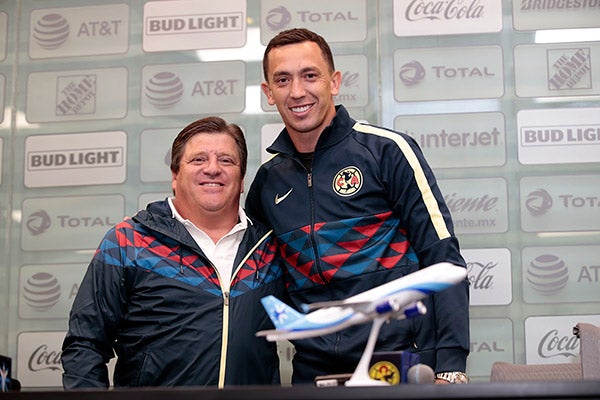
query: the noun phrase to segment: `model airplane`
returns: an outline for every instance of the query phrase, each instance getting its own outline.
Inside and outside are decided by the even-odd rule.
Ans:
[[[410,318],[427,313],[426,307],[419,301],[432,294],[443,290],[460,282],[467,277],[466,268],[443,262],[433,265],[358,294],[343,300],[308,304],[303,306],[303,310],[309,314],[300,313],[273,296],[264,297],[261,301],[276,329],[257,332],[257,336],[265,336],[268,341],[287,339],[291,340],[319,336],[335,332],[353,325],[374,321],[365,349],[357,367],[350,380],[346,382],[346,386],[360,386],[387,385],[387,383],[371,379],[368,374],[369,364],[382,323],[392,318],[399,319]]]

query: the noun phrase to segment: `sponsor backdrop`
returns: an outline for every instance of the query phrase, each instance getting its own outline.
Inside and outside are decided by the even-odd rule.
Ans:
[[[261,94],[261,60],[266,43],[278,31],[298,25],[316,30],[330,40],[343,79],[338,101],[348,107],[355,118],[407,132],[417,140],[435,170],[452,213],[469,270],[471,298],[471,351],[467,370],[474,380],[488,381],[492,362],[499,360],[520,363],[574,363],[580,347],[570,331],[579,320],[600,324],[600,0],[453,0],[329,0],[280,1],[276,0],[108,0],[20,0],[0,2],[0,353],[13,357],[16,374],[25,388],[59,388],[61,384],[60,348],[72,301],[89,260],[104,232],[125,216],[170,193],[169,145],[181,127],[200,117],[217,114],[244,127],[250,150],[247,185],[266,156],[265,150],[282,126],[279,116]],[[281,354],[286,374],[294,350],[283,344]]]

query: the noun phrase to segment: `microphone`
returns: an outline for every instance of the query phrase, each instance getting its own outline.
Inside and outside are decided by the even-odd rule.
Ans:
[[[12,359],[6,356],[0,355],[0,392],[8,392],[11,388],[11,367]]]
[[[407,383],[412,384],[420,384],[435,383],[435,374],[432,368],[425,364],[418,363],[409,368],[407,372]]]

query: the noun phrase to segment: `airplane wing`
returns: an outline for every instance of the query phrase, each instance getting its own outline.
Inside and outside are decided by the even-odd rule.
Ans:
[[[319,302],[308,304],[303,304],[302,308],[304,312],[330,307],[351,307],[360,312],[373,312],[377,304],[388,302],[393,303],[396,310],[400,309],[404,306],[409,306],[418,299],[440,291],[459,282],[465,278],[467,274],[466,269],[449,263],[438,263],[402,277],[343,300]]]

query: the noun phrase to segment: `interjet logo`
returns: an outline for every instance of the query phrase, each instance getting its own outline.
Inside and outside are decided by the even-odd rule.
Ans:
[[[68,39],[70,30],[68,20],[61,15],[56,13],[51,13],[45,15],[36,22],[34,28],[33,36],[39,46],[45,49],[52,50],[57,48],[64,44]]]

